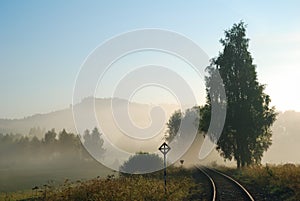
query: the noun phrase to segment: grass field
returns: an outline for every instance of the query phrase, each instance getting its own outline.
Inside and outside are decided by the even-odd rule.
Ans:
[[[88,180],[70,180],[66,179],[61,185],[50,185],[52,184],[37,186],[40,188],[32,191],[31,189],[9,193],[1,193],[0,200],[40,200],[57,201],[68,200],[73,201],[102,200],[100,201],[112,200],[117,201],[122,200],[163,200],[165,199],[174,201],[195,200],[199,200],[205,193],[204,186],[196,182],[193,176],[195,173],[193,169],[189,169],[169,167],[167,171],[167,193],[165,194],[164,189],[163,172],[161,171],[155,173],[142,175],[109,175],[105,178],[100,177]],[[234,177],[248,188],[253,195],[261,194],[261,200],[283,200],[292,201],[300,200],[300,165],[285,164],[283,165],[269,165],[243,168],[239,169],[224,167],[216,167]]]
[[[271,200],[289,200],[287,201],[295,200],[300,201],[300,166],[292,164],[276,165],[268,165],[263,166],[249,167],[240,169],[218,168],[225,171],[236,178],[244,184],[249,185],[253,191],[259,192],[267,197]]]
[[[8,193],[7,195],[4,194],[0,196],[0,200],[28,200],[33,199],[54,201],[67,200],[73,201],[98,200],[104,201],[107,200],[121,201],[128,200],[171,200],[175,201],[192,200],[196,200],[197,195],[200,195],[201,189],[199,185],[197,185],[192,177],[191,170],[179,168],[168,168],[167,192],[165,195],[164,186],[163,173],[162,171],[151,174],[143,175],[122,175],[115,177],[114,175],[110,175],[105,178],[97,178],[85,181],[80,180],[74,181],[66,180],[63,185],[55,186],[48,185],[41,186],[36,190],[29,190],[21,192]]]
[[[112,174],[114,172],[107,168],[93,161],[84,163],[76,162],[64,166],[62,165],[55,166],[50,162],[48,166],[46,165],[41,165],[36,167],[32,166],[20,166],[5,168],[0,169],[0,194],[4,192],[21,191],[25,189],[30,189],[35,186],[40,186],[51,183],[51,185],[55,184],[56,185],[62,184],[66,179],[76,180],[81,179],[91,179],[100,176],[104,179],[108,174]]]

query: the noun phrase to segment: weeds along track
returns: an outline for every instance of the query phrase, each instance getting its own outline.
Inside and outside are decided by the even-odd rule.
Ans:
[[[198,166],[197,168],[199,169],[199,173],[203,174],[209,179],[211,187],[212,193],[211,191],[209,200],[216,201],[254,201],[254,199],[245,187],[244,187],[238,182],[231,177],[225,174],[214,169],[202,166]]]

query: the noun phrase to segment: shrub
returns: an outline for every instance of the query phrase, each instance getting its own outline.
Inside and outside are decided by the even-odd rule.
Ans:
[[[144,152],[139,152],[129,158],[127,162],[126,160],[123,165],[120,167],[120,171],[123,172],[133,174],[146,173],[153,172],[155,171],[163,168],[163,160],[156,154],[151,154]]]

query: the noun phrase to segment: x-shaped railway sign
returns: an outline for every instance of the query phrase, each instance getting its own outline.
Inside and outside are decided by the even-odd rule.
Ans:
[[[165,155],[169,152],[171,148],[164,142],[159,148],[159,149],[161,152],[162,153]]]

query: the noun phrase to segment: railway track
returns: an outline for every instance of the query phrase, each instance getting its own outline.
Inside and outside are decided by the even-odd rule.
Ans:
[[[210,200],[215,201],[254,201],[254,199],[245,187],[244,187],[238,182],[231,177],[223,173],[211,168],[204,167],[200,166],[202,167],[197,167],[201,173],[205,175],[208,179],[210,183],[212,192],[211,191],[211,196]]]

